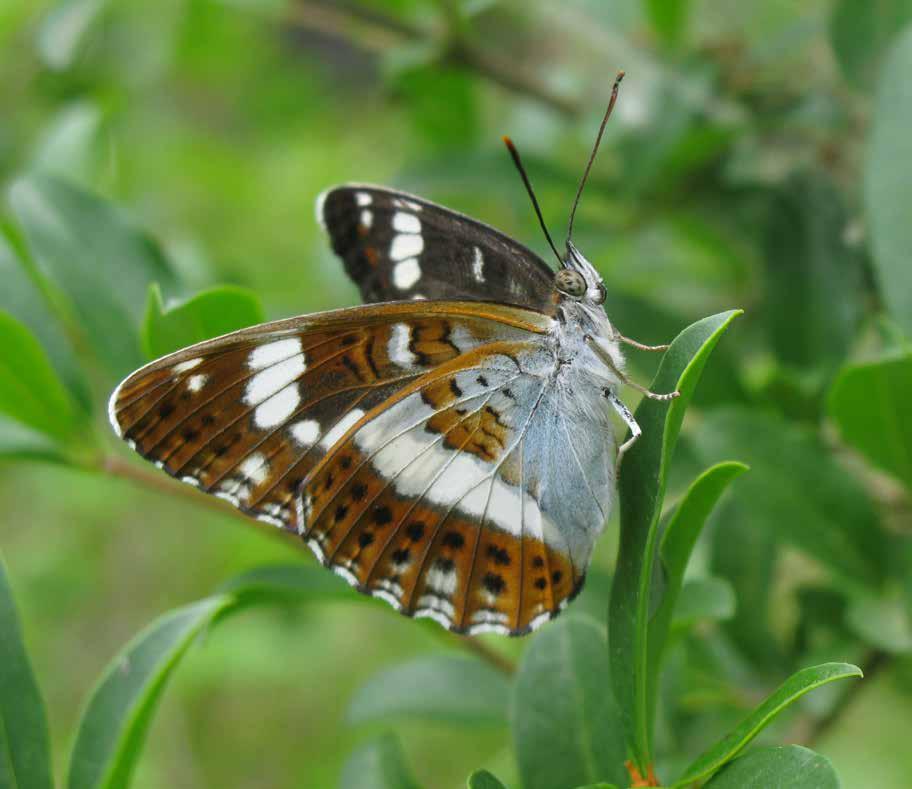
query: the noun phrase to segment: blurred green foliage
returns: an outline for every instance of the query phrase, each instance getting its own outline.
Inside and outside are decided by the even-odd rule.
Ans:
[[[706,786],[779,785],[801,787],[907,787],[912,763],[903,735],[912,728],[912,289],[911,136],[912,4],[905,0],[719,1],[520,3],[516,0],[35,0],[0,4],[0,179],[0,341],[0,540],[9,576],[0,578],[0,717],[7,724],[0,773],[28,786],[48,786],[48,751],[58,786],[119,785],[134,766],[133,786],[463,786],[479,786],[627,785],[626,748],[609,689],[628,657],[638,669],[620,676],[648,720],[651,697],[658,701],[650,753],[665,780],[736,754],[758,713],[849,669],[815,664],[858,662],[868,679],[828,685],[794,704]],[[474,652],[433,625],[398,618],[312,566],[293,542],[268,538],[166,482],[152,491],[107,428],[103,402],[119,378],[150,357],[195,340],[268,318],[351,304],[357,298],[312,218],[313,198],[329,185],[349,180],[396,185],[471,214],[542,250],[540,233],[499,137],[509,132],[523,153],[549,223],[559,233],[614,74],[629,73],[576,221],[576,240],[607,280],[609,314],[625,335],[664,343],[705,315],[745,307],[708,362],[683,423],[655,418],[654,440],[682,428],[673,462],[664,450],[656,500],[640,502],[655,560],[614,575],[615,589],[646,591],[629,597],[633,642],[605,644],[603,626],[618,540],[616,518],[599,546],[586,590],[563,619],[520,641],[480,638]],[[734,459],[750,465],[711,515],[691,485],[709,466]],[[635,378],[648,381],[657,362],[639,353],[630,360]],[[664,671],[638,675],[660,644]],[[621,483],[640,490],[635,456]],[[709,517],[694,548],[680,526],[698,529]]]

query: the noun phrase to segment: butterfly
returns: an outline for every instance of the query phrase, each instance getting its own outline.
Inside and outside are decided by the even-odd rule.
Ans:
[[[618,459],[641,432],[617,391],[625,383],[623,343],[649,349],[624,337],[610,323],[603,308],[606,292],[600,275],[570,240],[576,207],[617,93],[619,76],[573,205],[564,256],[557,253],[514,145],[505,139],[560,268],[555,272],[533,251],[485,224],[412,195],[381,187],[351,184],[331,189],[318,200],[317,217],[367,304],[258,325],[185,348],[146,365],[123,380],[110,398],[109,413],[114,430],[138,453],[175,478],[225,500],[247,514],[299,535],[320,560],[361,592],[381,598],[406,615],[431,618],[455,632],[525,634],[557,615],[582,588],[593,547],[611,511]],[[631,438],[617,447],[612,412],[630,427]]]

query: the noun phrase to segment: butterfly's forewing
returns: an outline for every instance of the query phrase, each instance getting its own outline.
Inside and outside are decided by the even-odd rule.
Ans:
[[[553,272],[534,252],[496,230],[461,214],[405,193],[367,185],[347,185],[333,189],[322,195],[317,208],[318,218],[328,232],[333,249],[342,258],[347,272],[368,302],[418,298],[496,301],[541,310],[545,309],[552,295]]]
[[[293,530],[300,529],[295,498],[303,478],[352,422],[434,367],[496,337],[528,336],[527,317],[535,314],[506,309],[502,320],[493,320],[475,305],[448,305],[449,311],[441,314],[441,305],[375,305],[266,324],[193,346],[147,365],[124,381],[111,398],[110,411],[113,427],[141,454],[177,478],[227,500],[244,511]]]

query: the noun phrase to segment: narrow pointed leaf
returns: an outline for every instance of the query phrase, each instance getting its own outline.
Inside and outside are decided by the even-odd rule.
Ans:
[[[811,690],[839,679],[862,676],[861,670],[854,665],[841,663],[827,663],[797,671],[752,712],[729,734],[696,759],[672,786],[683,787],[709,776],[735,757],[753,738],[781,712]]]
[[[604,632],[593,620],[572,615],[547,626],[532,642],[524,654],[515,680],[511,710],[511,724],[522,783],[524,789],[568,789],[601,780],[608,780],[621,784],[626,778],[624,763],[626,756],[619,712],[609,689],[608,668],[609,664]]]
[[[78,425],[76,411],[68,393],[59,380],[40,344],[27,327],[6,312],[0,310],[0,405],[0,412],[29,427],[63,443],[73,437]]]
[[[69,789],[110,789],[127,786],[142,747],[155,708],[167,681],[198,634],[235,602],[231,595],[218,595],[173,611],[159,618],[133,640],[109,665],[99,684],[93,692],[80,722],[71,758],[68,782]]]
[[[258,297],[248,289],[232,286],[221,286],[204,291],[181,303],[166,309],[162,299],[161,289],[156,282],[149,286],[146,313],[142,329],[142,342],[145,355],[149,358],[156,358],[197,342],[226,334],[265,321]]]
[[[779,789],[840,789],[840,781],[829,759],[806,748],[794,745],[755,749],[734,760],[719,772],[705,785],[706,789],[768,789],[772,787]]]
[[[51,310],[45,297],[38,286],[39,276],[34,268],[4,235],[0,232],[0,279],[3,283],[0,293],[0,310],[6,311],[30,329],[41,344],[57,374],[67,387],[80,411],[87,414],[91,411],[92,403],[85,377],[76,359],[74,348],[65,334],[60,317]]]
[[[509,696],[509,682],[504,673],[474,658],[460,655],[434,655],[415,659],[376,674],[356,692],[349,706],[348,719],[353,723],[386,720],[393,716],[426,721],[473,725],[484,724],[506,724]]]
[[[14,601],[3,561],[0,557],[0,786],[21,789],[50,789],[53,785],[51,769],[49,739],[45,709],[26,651]]]
[[[17,181],[11,188],[10,199],[14,212],[23,228],[30,252],[40,272],[55,288],[57,297],[66,303],[73,313],[75,324],[85,332],[86,344],[115,376],[123,375],[141,364],[138,319],[149,282],[160,282],[166,295],[175,289],[174,274],[155,243],[139,230],[113,205],[92,194],[52,176],[35,174]]]
[[[658,524],[665,488],[667,471],[686,409],[708,358],[721,336],[739,312],[730,311],[703,319],[684,330],[673,342],[663,358],[651,389],[658,392],[680,390],[680,397],[668,404],[644,398],[635,414],[644,433],[624,459],[619,485],[621,529],[617,567],[612,589],[609,621],[613,688],[622,713],[629,748],[640,770],[645,770],[649,760],[650,740],[648,629],[651,578],[658,534]]]
[[[662,577],[658,580],[661,586],[657,606],[650,622],[649,639],[649,650],[656,670],[684,580],[684,574],[693,549],[707,519],[719,498],[733,479],[748,470],[744,464],[733,462],[722,462],[708,469],[695,480],[672,515],[659,546],[659,555]]]

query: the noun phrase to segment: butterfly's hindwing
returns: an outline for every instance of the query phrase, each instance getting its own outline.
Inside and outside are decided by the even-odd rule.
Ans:
[[[394,402],[357,423],[305,480],[301,505],[309,525],[304,537],[319,556],[360,590],[385,598],[405,614],[431,617],[455,631],[472,633],[490,630],[514,634],[526,632],[557,613],[581,586],[591,544],[585,546],[585,557],[571,555],[569,545],[539,503],[537,491],[543,473],[537,457],[527,455],[527,444],[541,445],[543,436],[533,435],[547,426],[536,418],[550,383],[542,374],[555,361],[538,347],[527,343],[514,347],[497,343],[426,375],[397,395]]]
[[[542,310],[548,303],[552,294],[553,273],[535,253],[494,229],[458,213],[405,193],[371,186],[349,185],[330,189],[318,202],[318,218],[328,232],[333,249],[343,260],[347,272],[368,302],[407,299],[461,299],[495,301]]]

